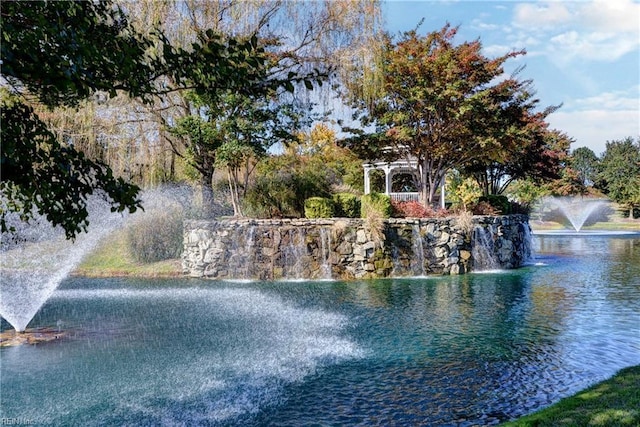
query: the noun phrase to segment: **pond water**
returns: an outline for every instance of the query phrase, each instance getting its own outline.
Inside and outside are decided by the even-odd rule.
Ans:
[[[529,413],[610,376],[623,367],[640,364],[640,236],[609,237],[534,236],[535,261],[527,267],[507,272],[492,272],[462,276],[346,282],[265,282],[237,283],[194,280],[69,279],[63,283],[29,326],[57,326],[70,332],[67,338],[51,343],[0,348],[0,417],[53,425],[311,425],[490,425]]]

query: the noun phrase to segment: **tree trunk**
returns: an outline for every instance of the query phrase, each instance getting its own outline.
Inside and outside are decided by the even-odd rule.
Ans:
[[[231,195],[231,201],[234,212],[234,217],[240,217],[244,216],[242,212],[240,203],[239,184],[238,180],[237,169],[232,170],[231,168],[228,168],[228,179],[229,187]]]
[[[440,166],[432,168],[427,160],[420,161],[420,168],[419,172],[421,180],[419,189],[420,193],[420,201],[426,208],[433,207],[435,198],[438,193],[440,186],[444,179],[446,172]]]
[[[214,217],[214,195],[212,186],[213,174],[213,168],[205,173],[201,173],[200,179],[197,185],[197,188],[195,196],[195,203],[197,210],[197,216],[204,219]]]
[[[424,207],[429,207],[431,200],[429,182],[428,165],[426,161],[423,161],[418,164],[418,170],[416,186],[417,186],[419,193],[419,201]]]

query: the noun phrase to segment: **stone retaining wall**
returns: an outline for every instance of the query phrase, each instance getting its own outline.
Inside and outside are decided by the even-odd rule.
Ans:
[[[522,215],[493,217],[477,216],[465,225],[458,218],[426,219],[390,219],[381,224],[371,224],[365,219],[280,219],[276,220],[232,219],[216,221],[185,221],[183,269],[189,276],[222,279],[350,279],[437,274],[460,274],[475,270],[517,268],[530,256],[530,230],[527,217]]]

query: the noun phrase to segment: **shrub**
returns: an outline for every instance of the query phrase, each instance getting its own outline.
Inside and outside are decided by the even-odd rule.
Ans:
[[[464,210],[470,209],[479,199],[482,195],[482,190],[475,180],[469,177],[463,180],[458,179],[451,183],[451,189],[449,193],[449,196],[452,201],[455,208],[461,208]]]
[[[160,261],[179,257],[182,252],[183,246],[183,224],[182,215],[179,210],[174,208],[163,211],[159,211],[155,210],[151,213],[143,214],[128,227],[127,239],[130,252],[133,258],[138,262],[147,263]]]
[[[473,216],[471,212],[465,210],[461,210],[457,215],[455,219],[455,222],[458,227],[463,230],[463,231],[469,239],[473,232],[474,227]]]
[[[309,168],[304,168],[299,165],[278,165],[277,163],[272,165],[279,168],[264,170],[256,179],[254,183],[248,190],[244,199],[244,208],[247,214],[259,217],[304,217],[304,201],[311,197],[325,197],[330,196],[330,184],[322,171],[315,171]],[[272,164],[266,161],[267,166]]]
[[[478,215],[499,215],[498,210],[487,202],[486,201],[482,201],[478,203],[477,203],[474,208],[473,210],[473,214]]]
[[[332,199],[319,197],[312,197],[305,200],[304,207],[305,218],[332,218],[334,215],[334,203]]]
[[[375,246],[382,248],[385,237],[385,230],[386,226],[385,222],[385,218],[389,218],[382,215],[382,211],[372,208],[367,210],[367,214],[364,218],[364,225],[369,235],[369,237],[373,242]]]
[[[479,202],[486,202],[497,210],[498,213],[501,214],[506,215],[511,213],[511,204],[506,196],[502,195],[488,195],[480,197]]]
[[[431,209],[427,209],[424,205],[419,202],[415,201],[392,201],[393,211],[393,216],[407,218],[405,217],[416,218],[423,218],[432,216],[433,210]]]
[[[407,202],[392,201],[393,211],[393,216],[403,218],[430,218],[445,217],[449,215],[449,211],[445,209],[435,209],[430,206],[426,207],[419,202],[415,201],[405,201]]]
[[[359,199],[356,195],[349,193],[338,193],[333,195],[333,199],[335,211],[335,215],[338,217],[356,218],[360,217],[361,207],[361,203]]]
[[[387,195],[379,193],[372,193],[361,196],[361,218],[368,218],[373,211],[379,213],[382,218],[389,218],[392,213],[392,206],[390,197]]]

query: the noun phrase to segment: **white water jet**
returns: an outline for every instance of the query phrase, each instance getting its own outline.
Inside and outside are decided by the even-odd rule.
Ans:
[[[576,232],[580,232],[585,223],[591,216],[607,206],[609,202],[605,200],[578,198],[580,197],[548,197],[543,200],[543,203],[555,208],[569,221]]]
[[[22,332],[63,280],[82,262],[83,258],[93,250],[102,239],[129,220],[159,212],[165,212],[169,209],[182,209],[188,196],[185,188],[171,188],[146,191],[141,195],[144,210],[133,215],[112,213],[110,204],[101,196],[92,196],[86,201],[89,214],[88,232],[79,234],[74,241],[66,240],[62,230],[51,226],[46,220],[40,219],[25,223],[16,219],[12,224],[16,229],[16,233],[3,235],[0,253],[0,316],[10,323],[18,332]]]
[[[17,234],[13,237],[22,238],[28,236],[25,241],[4,245],[0,254],[0,316],[6,320],[19,332],[24,331],[31,320],[55,290],[63,279],[80,264],[85,255],[95,248],[99,241],[123,221],[123,215],[110,213],[110,204],[98,197],[93,197],[87,201],[89,213],[89,232],[79,234],[73,242],[65,239],[62,229],[52,227],[49,223],[41,219],[28,224],[17,224]],[[2,239],[11,240],[10,236],[6,235]]]

